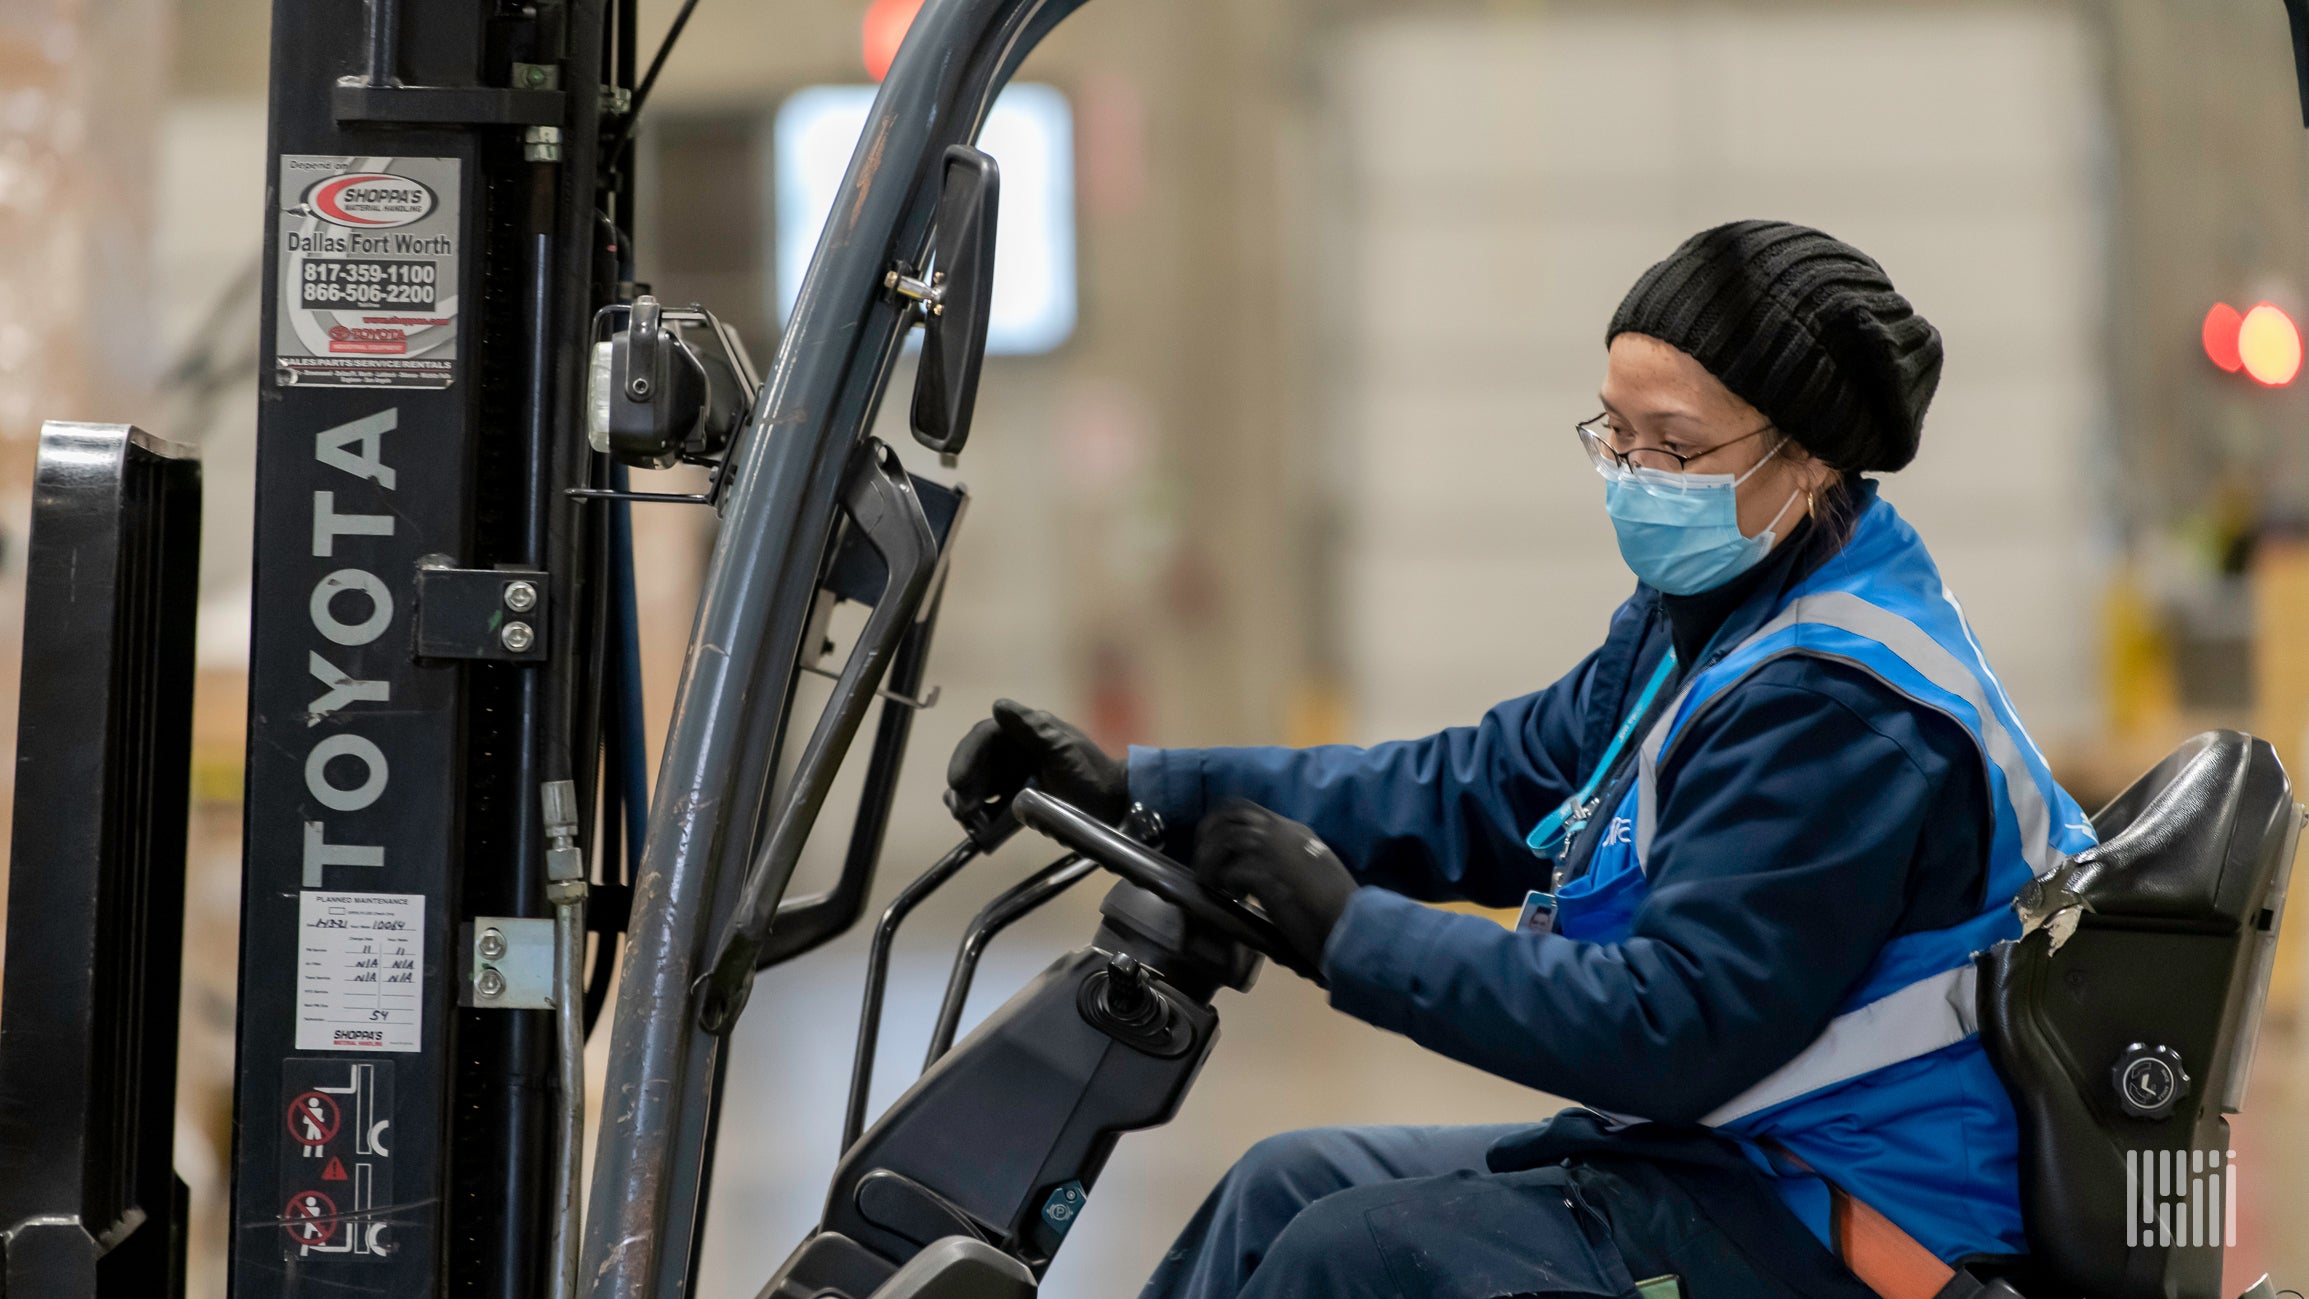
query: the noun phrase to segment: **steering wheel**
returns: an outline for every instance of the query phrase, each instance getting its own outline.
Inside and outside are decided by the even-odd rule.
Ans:
[[[1085,858],[1182,909],[1196,921],[1234,941],[1246,945],[1321,986],[1326,982],[1299,954],[1275,924],[1254,907],[1206,884],[1184,865],[1140,843],[1076,807],[1033,787],[1016,794],[1011,811],[1018,821]]]

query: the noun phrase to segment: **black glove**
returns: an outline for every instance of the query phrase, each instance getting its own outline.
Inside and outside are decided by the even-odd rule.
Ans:
[[[1031,780],[1049,794],[1109,823],[1119,822],[1129,809],[1126,765],[1109,756],[1077,728],[1046,711],[1030,709],[1006,698],[995,702],[991,719],[979,721],[958,744],[949,762],[947,778],[950,788],[966,802],[979,803],[1008,798]]]
[[[1195,873],[1205,882],[1231,894],[1253,898],[1308,965],[1319,970],[1326,943],[1358,885],[1341,861],[1309,828],[1245,799],[1230,799],[1204,818],[1196,832]]]

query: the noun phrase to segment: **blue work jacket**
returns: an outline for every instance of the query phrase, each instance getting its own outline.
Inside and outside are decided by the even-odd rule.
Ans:
[[[2016,883],[2005,785],[1973,728],[1894,685],[1895,668],[1829,652],[1776,652],[1709,686],[1709,707],[1686,719],[1655,770],[1637,893],[1609,924],[1585,923],[1587,938],[1509,932],[1486,918],[1425,908],[1412,899],[1510,906],[1564,878],[1574,895],[1597,860],[1627,853],[1643,763],[1633,751],[1603,774],[1601,809],[1557,863],[1533,855],[1525,835],[1588,778],[1672,643],[1685,665],[1653,710],[1664,717],[1695,676],[1786,614],[1792,597],[1862,561],[1909,569],[1900,580],[1941,593],[1920,541],[1861,483],[1854,558],[1812,527],[1713,598],[1666,597],[1644,586],[1614,614],[1604,645],[1554,686],[1496,707],[1476,726],[1368,748],[1132,750],[1131,793],[1183,827],[1224,796],[1244,796],[1310,825],[1364,881],[1331,937],[1324,963],[1335,1006],[1453,1057],[1606,1112],[1672,1123],[1700,1121],[1783,1070],[1861,997],[1900,984],[1885,971],[1921,949],[1944,972],[1973,948],[2018,931],[2003,910]],[[1963,1094],[1934,1100],[1936,1130],[1910,1142],[1880,1112],[1900,1099],[1877,1094],[1860,1132],[1822,1131],[1812,1159],[1943,1258],[2022,1249],[2012,1111],[1973,1042],[1908,1068]],[[1758,1154],[1799,1217],[1826,1238],[1826,1187]],[[2036,761],[2038,800],[2052,807],[2070,851],[2089,842],[2089,827]],[[1802,1100],[1729,1129],[1787,1137]]]

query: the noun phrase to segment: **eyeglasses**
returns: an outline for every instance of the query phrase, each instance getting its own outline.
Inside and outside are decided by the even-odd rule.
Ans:
[[[1586,453],[1599,470],[1615,466],[1633,469],[1646,469],[1669,473],[1685,473],[1690,463],[1772,430],[1775,425],[1767,423],[1745,434],[1689,454],[1680,453],[1661,447],[1638,447],[1623,451],[1613,444],[1608,412],[1575,425],[1575,430]]]

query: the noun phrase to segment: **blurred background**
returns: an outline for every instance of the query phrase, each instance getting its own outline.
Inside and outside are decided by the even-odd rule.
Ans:
[[[2309,771],[2309,384],[2293,382],[2309,279],[2309,158],[2280,4],[1573,0],[1099,0],[1068,21],[1025,65],[985,135],[1005,174],[996,330],[971,451],[956,472],[973,494],[930,673],[943,701],[922,717],[883,863],[885,896],[957,837],[937,801],[946,751],[999,694],[1076,717],[1108,745],[1363,741],[1431,732],[1554,680],[1592,646],[1630,585],[1570,425],[1594,412],[1604,321],[1632,279],[1691,231],[1762,215],[1818,225],[1872,253],[1948,339],[1945,377],[1918,461],[1883,490],[1922,531],[2057,774],[2090,809],[2199,728],[2247,727]],[[179,1163],[198,1204],[195,1295],[222,1294],[247,640],[258,261],[265,188],[266,0],[14,0],[0,9],[0,633],[12,681],[32,448],[42,418],[130,421],[202,449],[208,489]],[[907,0],[703,0],[656,93],[640,144],[639,273],[664,299],[712,307],[767,361],[876,77],[914,12]],[[1054,1298],[1131,1293],[1218,1174],[1259,1135],[1312,1123],[1494,1121],[1545,1116],[1556,1104],[1331,1013],[1311,989],[1273,970],[1249,997],[1224,997],[1225,1037],[1176,1123],[1124,1141],[1050,1279]],[[766,979],[735,1039],[701,1292],[748,1297],[812,1223],[833,1161],[864,945],[844,941]],[[2238,1143],[2247,1190],[2233,1279],[2309,1277],[2309,1242],[2280,1228],[2309,1190],[2309,1048],[2302,1018],[2304,917],[2296,915]],[[959,929],[979,902],[1041,859],[1017,843],[916,919],[900,949],[877,1098],[894,1097],[918,1059]],[[663,734],[712,516],[670,505],[636,511],[653,738]],[[979,978],[973,1019],[1093,926],[1096,890],[1083,889],[1000,939]],[[897,402],[881,435],[912,453]],[[645,38],[673,18],[671,2],[644,11]]]

